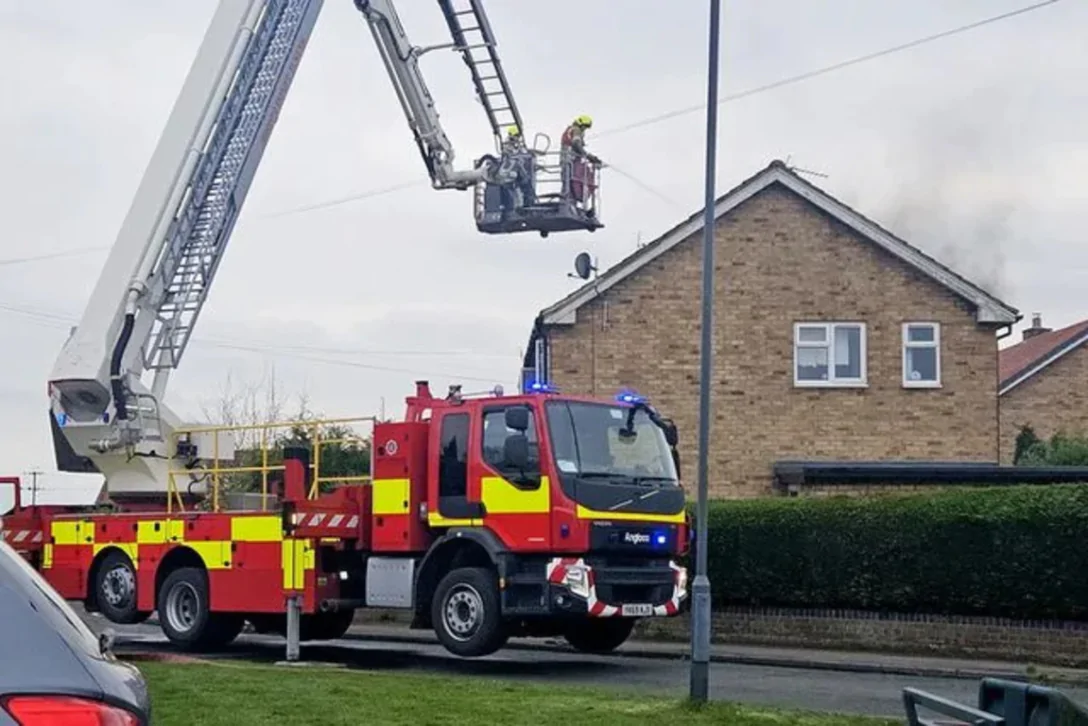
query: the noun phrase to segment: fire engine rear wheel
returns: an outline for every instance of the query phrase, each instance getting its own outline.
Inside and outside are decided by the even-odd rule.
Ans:
[[[449,573],[438,584],[431,607],[432,623],[439,640],[449,652],[462,657],[479,657],[494,653],[505,645],[508,635],[501,617],[498,586],[495,574],[486,568],[460,568]]]
[[[603,654],[612,652],[625,642],[631,634],[635,623],[635,619],[623,618],[588,618],[571,624],[565,631],[564,636],[568,643],[577,650],[584,653]]]
[[[245,622],[240,615],[225,613],[211,613],[209,607],[209,590],[207,574],[203,569],[187,567],[178,569],[168,575],[160,589],[158,599],[158,610],[160,625],[167,637],[175,646],[187,650],[207,650],[219,648],[229,644],[238,636]]]
[[[136,575],[135,567],[127,555],[117,550],[107,554],[97,567],[92,584],[94,591],[94,600],[100,612],[110,621],[117,624],[134,624],[146,620],[150,613],[140,613],[137,608]]]

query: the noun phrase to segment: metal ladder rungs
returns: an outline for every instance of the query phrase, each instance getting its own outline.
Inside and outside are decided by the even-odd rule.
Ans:
[[[510,92],[496,49],[496,40],[482,4],[476,0],[438,0],[444,14],[454,42],[469,69],[477,94],[477,100],[484,108],[497,143],[501,142],[503,126],[510,124],[502,123],[497,114],[504,113],[513,116],[512,123],[521,126],[521,118]],[[504,98],[497,109],[493,103],[500,96]],[[487,86],[488,82],[497,83],[498,89]],[[475,52],[477,48],[484,48],[483,54]],[[474,20],[466,20],[464,16],[472,16]]]
[[[274,96],[285,74],[294,74],[291,59],[298,45],[307,39],[299,31],[312,20],[317,5],[311,0],[267,0],[265,12],[250,38],[227,95],[222,102],[215,125],[178,211],[169,247],[160,264],[161,283],[152,340],[144,358],[149,369],[172,368],[188,342],[227,241],[226,232],[250,181],[242,173],[255,145],[259,144],[275,100]]]

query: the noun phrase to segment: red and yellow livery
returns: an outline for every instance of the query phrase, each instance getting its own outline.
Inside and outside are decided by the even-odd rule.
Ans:
[[[576,648],[599,653],[622,644],[637,618],[678,615],[687,597],[687,572],[677,561],[687,551],[689,527],[677,470],[676,428],[635,395],[608,402],[562,396],[546,390],[515,396],[433,397],[426,383],[419,383],[402,422],[375,422],[371,442],[371,471],[335,479],[320,476],[320,445],[286,447],[280,466],[236,467],[235,471],[261,471],[262,493],[232,509],[218,482],[232,469],[215,465],[211,497],[186,503],[175,486],[168,503],[155,510],[105,511],[16,504],[0,535],[37,567],[60,593],[119,623],[137,623],[156,611],[163,631],[175,644],[194,649],[220,646],[236,638],[246,620],[264,632],[285,632],[288,600],[298,598],[303,639],[337,638],[346,631],[358,607],[402,608],[413,613],[413,627],[432,627],[448,651],[465,656],[480,656],[500,648],[511,635],[565,636]],[[175,450],[178,478],[210,475],[192,464],[200,457],[183,432]]]

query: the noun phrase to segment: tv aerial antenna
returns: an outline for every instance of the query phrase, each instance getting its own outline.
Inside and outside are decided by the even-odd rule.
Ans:
[[[786,168],[796,173],[823,178],[829,178],[828,174],[814,170],[810,170],[795,166],[791,164],[792,155],[788,155],[785,161]]]

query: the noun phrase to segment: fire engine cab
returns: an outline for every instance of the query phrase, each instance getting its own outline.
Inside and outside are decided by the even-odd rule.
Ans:
[[[408,398],[404,421],[356,420],[371,427],[368,470],[332,471],[324,459],[328,420],[229,428],[187,425],[164,402],[167,385],[187,346],[323,0],[221,0],[79,325],[71,331],[49,379],[49,417],[59,470],[102,473],[106,495],[93,507],[23,505],[19,479],[0,480],[16,488],[16,510],[3,520],[2,538],[26,557],[61,594],[121,625],[141,622],[155,612],[166,637],[183,648],[215,648],[233,641],[247,621],[260,631],[286,633],[289,658],[300,640],[337,638],[345,632],[359,607],[399,608],[411,612],[414,627],[433,627],[447,649],[464,657],[492,653],[512,634],[562,635],[583,651],[608,651],[624,641],[637,617],[676,615],[686,599],[687,575],[677,561],[688,547],[687,520],[676,465],[676,428],[631,393],[605,402],[561,395],[542,385],[529,385],[517,395],[433,396],[425,382]],[[476,189],[478,230],[491,233],[591,230],[601,226],[594,208],[568,206],[563,192],[513,216],[493,217],[496,158],[459,169],[417,65],[422,53],[444,47],[462,55],[497,141],[505,124],[521,125],[481,0],[438,0],[454,43],[422,49],[410,45],[390,0],[354,0],[371,30],[435,189]],[[236,451],[243,432],[257,443]]]

